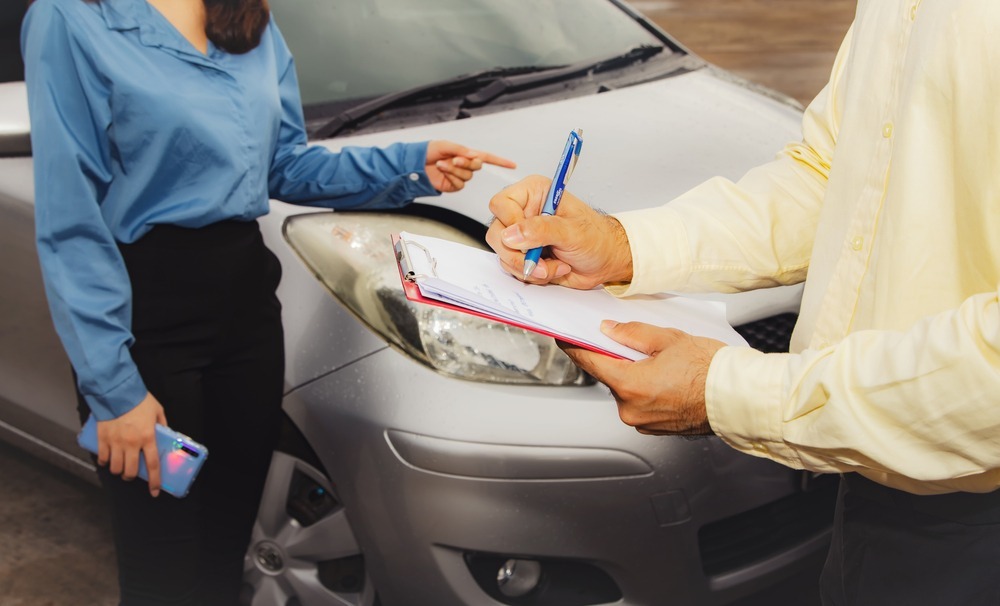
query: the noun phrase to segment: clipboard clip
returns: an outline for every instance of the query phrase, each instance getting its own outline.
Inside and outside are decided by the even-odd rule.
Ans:
[[[400,236],[394,245],[396,260],[402,270],[404,279],[411,282],[415,282],[420,278],[427,277],[427,274],[418,273],[414,271],[408,247],[412,245],[422,250],[425,255],[430,266],[433,277],[437,277],[436,266],[436,261],[425,247],[419,243],[415,242],[405,242]]]

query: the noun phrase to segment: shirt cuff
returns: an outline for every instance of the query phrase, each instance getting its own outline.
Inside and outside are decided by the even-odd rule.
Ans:
[[[406,144],[403,159],[403,164],[408,172],[402,176],[403,187],[406,197],[411,200],[418,197],[437,196],[441,194],[431,183],[425,171],[429,141]]]
[[[766,354],[748,347],[726,346],[716,353],[709,367],[705,392],[708,419],[713,431],[732,447],[741,452],[773,460],[789,467],[801,469],[803,465],[797,453],[785,443],[783,437],[782,398],[786,363],[786,358],[792,354]]]
[[[606,286],[609,292],[620,297],[642,294],[655,294],[678,289],[687,282],[691,273],[692,263],[690,258],[687,233],[683,222],[677,212],[665,206],[656,208],[633,211],[612,215],[622,226],[626,233],[631,251],[633,267],[633,276],[630,283]]]
[[[115,419],[128,412],[140,404],[149,392],[137,371],[113,389],[99,396],[85,395],[85,399],[94,417],[99,421],[105,421]]]

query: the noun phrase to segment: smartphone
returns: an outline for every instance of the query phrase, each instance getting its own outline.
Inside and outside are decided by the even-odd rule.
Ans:
[[[157,424],[155,428],[157,447],[159,453],[161,484],[162,490],[176,497],[181,498],[187,495],[208,454],[207,448],[188,437],[165,426]],[[78,437],[79,445],[90,452],[98,454],[97,423],[93,416],[89,416]],[[140,452],[138,476],[148,482],[148,472],[143,454]]]

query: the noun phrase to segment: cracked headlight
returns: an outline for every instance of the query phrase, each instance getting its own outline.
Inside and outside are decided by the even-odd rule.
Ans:
[[[404,231],[452,240],[482,248],[486,247],[458,230],[436,221],[414,216],[350,212],[324,212],[290,217],[284,224],[284,236],[305,263],[334,296],[357,317],[385,340],[414,359],[444,374],[459,378],[485,382],[558,385],[589,384],[594,381],[575,366],[550,338],[497,322],[429,305],[414,303],[405,298],[389,234]]]

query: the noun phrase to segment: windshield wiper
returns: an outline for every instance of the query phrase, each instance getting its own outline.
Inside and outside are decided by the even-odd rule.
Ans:
[[[453,98],[461,98],[460,108],[484,106],[502,95],[537,87],[581,78],[608,70],[617,69],[646,60],[662,52],[664,46],[642,45],[633,48],[624,53],[605,58],[568,65],[550,66],[531,66],[496,68],[459,76],[442,81],[419,86],[373,98],[340,113],[314,131],[313,138],[329,138],[359,124],[388,109]]]
[[[630,49],[625,53],[593,61],[588,61],[570,65],[540,73],[532,73],[520,75],[510,75],[494,79],[483,88],[465,97],[462,107],[480,107],[489,103],[503,95],[540,86],[576,79],[612,69],[617,69],[646,60],[662,52],[665,46],[641,45]]]
[[[313,137],[322,139],[333,137],[346,129],[356,125],[385,110],[398,106],[406,106],[450,98],[461,98],[470,91],[477,91],[497,80],[514,75],[532,75],[551,70],[560,70],[565,66],[527,66],[496,68],[472,73],[376,97],[352,107],[338,114],[315,131]]]

